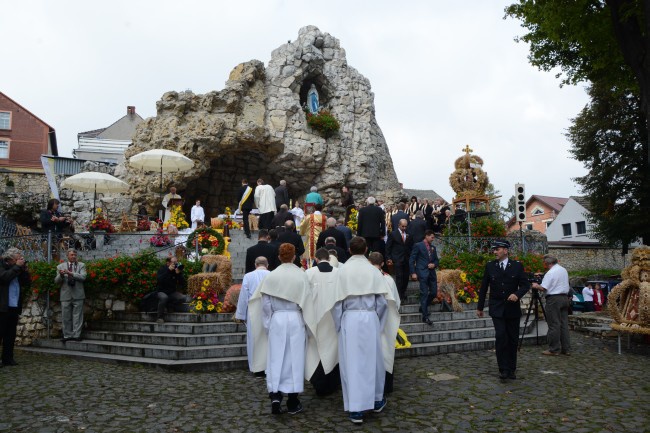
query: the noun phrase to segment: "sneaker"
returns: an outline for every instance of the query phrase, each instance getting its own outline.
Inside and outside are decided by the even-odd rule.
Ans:
[[[294,408],[290,409],[288,407],[288,413],[292,415],[296,414],[303,411],[303,407],[301,403],[298,403]]]
[[[352,423],[358,424],[363,423],[363,413],[361,412],[350,412],[349,418]]]
[[[551,350],[547,350],[542,352],[543,355],[552,356],[557,356],[561,355],[559,353],[550,351]]]
[[[373,411],[376,413],[380,413],[385,407],[387,403],[387,402],[386,398],[384,398],[380,401],[375,401]]]
[[[278,415],[284,413],[281,407],[281,401],[277,400],[273,400],[272,403],[272,414]]]

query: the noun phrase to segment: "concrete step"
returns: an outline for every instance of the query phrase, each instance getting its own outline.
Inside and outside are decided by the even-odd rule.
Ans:
[[[32,346],[37,347],[43,347],[52,349],[80,351],[114,355],[148,358],[177,360],[212,358],[246,357],[246,344],[234,344],[188,347],[148,344],[128,343],[85,339],[81,342],[71,341],[64,343],[59,340],[52,339],[36,340]]]
[[[164,317],[166,322],[175,323],[207,323],[228,322],[232,322],[234,313],[221,313],[199,314],[177,313],[166,313]],[[156,313],[136,312],[127,312],[121,311],[119,312],[115,312],[112,320],[121,321],[155,322],[157,317]]]
[[[139,332],[161,334],[191,334],[195,335],[206,334],[217,334],[237,332],[245,332],[245,325],[232,322],[198,323],[179,323],[167,322],[160,324],[154,322],[142,321],[123,321],[103,320],[105,321],[90,322],[90,329],[97,331],[128,332]]]
[[[186,347],[216,345],[237,344],[246,344],[246,332],[239,332],[216,334],[191,335],[185,334],[155,334],[143,332],[121,332],[99,331],[87,331],[83,333],[84,338],[91,340],[108,341],[141,344],[165,345]]]
[[[437,312],[429,315],[432,320],[440,321],[444,321],[467,320],[476,318],[476,313],[473,311],[467,311],[463,312]],[[422,316],[418,311],[418,307],[415,305],[415,313],[401,313],[401,324],[414,323],[421,322]]]
[[[247,360],[246,356],[215,358],[209,358],[185,360],[175,360],[150,358],[98,353],[88,352],[76,350],[71,350],[37,347],[22,347],[21,350],[72,357],[78,359],[92,360],[101,362],[169,369],[167,370],[188,372],[195,371],[223,371],[237,369],[247,369]]]

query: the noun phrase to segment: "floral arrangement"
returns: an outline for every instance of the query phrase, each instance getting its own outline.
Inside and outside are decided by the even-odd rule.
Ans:
[[[172,244],[172,242],[167,234],[164,233],[163,229],[159,228],[158,230],[157,228],[157,234],[151,237],[150,240],[150,245],[154,247],[162,247],[167,246]]]
[[[113,233],[117,231],[116,230],[109,220],[105,217],[103,213],[101,208],[97,208],[96,213],[94,217],[90,222],[88,227],[89,231],[105,231],[109,233]]]
[[[461,281],[465,284],[464,288],[456,291],[456,296],[459,302],[468,304],[472,302],[478,302],[478,292],[472,284],[468,284],[467,275],[465,272],[461,272],[460,275]]]
[[[506,236],[506,229],[503,221],[499,220],[495,218],[489,218],[485,217],[472,220],[471,225],[471,231],[473,237],[502,237]]]
[[[306,115],[307,123],[312,129],[317,131],[322,134],[325,138],[329,138],[339,131],[340,125],[337,119],[328,110],[322,109],[317,114],[313,114],[306,109]]]
[[[141,218],[143,219],[138,220],[136,230],[139,231],[147,231],[151,229],[151,225],[150,221],[146,218]]]
[[[115,294],[118,299],[128,301],[140,300],[146,293],[156,290],[157,278],[157,272],[164,263],[156,255],[149,252],[144,252],[133,256],[120,256],[90,261],[86,261],[87,278],[84,284],[85,293],[88,298],[96,298],[101,293]],[[28,264],[31,280],[31,290],[33,295],[37,296],[43,293],[57,294],[60,287],[54,283],[58,262],[39,262],[35,261]],[[198,261],[181,260],[184,266],[184,275],[189,276],[201,272],[202,264]],[[26,286],[24,296],[29,296],[28,289]]]
[[[214,313],[221,313],[223,309],[223,303],[219,301],[217,294],[214,288],[210,286],[210,282],[208,279],[204,279],[201,288],[200,292],[194,295],[190,304],[190,312],[197,314]]]
[[[167,228],[170,225],[174,225],[178,230],[182,230],[190,227],[189,223],[186,220],[186,216],[181,207],[175,205],[170,208],[170,219],[164,223],[163,228]]]
[[[220,255],[224,252],[226,245],[223,235],[213,228],[207,227],[201,227],[190,234],[186,243],[186,247],[190,250],[195,250],[198,241],[199,247],[204,254],[211,254]]]
[[[223,223],[229,227],[229,229],[241,229],[241,225],[234,221],[232,217],[232,212],[230,207],[226,207],[225,209],[225,213],[226,217]]]
[[[358,211],[356,208],[352,208],[350,212],[350,213],[347,225],[355,234],[358,228]]]
[[[487,253],[479,253],[459,252],[461,253],[443,255],[440,259],[440,269],[458,269],[462,270],[461,277],[465,287],[461,290],[457,290],[457,299],[462,303],[477,302],[485,265],[489,260],[494,260],[494,255]],[[543,256],[539,254],[529,253],[528,254],[512,255],[509,258],[522,262],[525,272],[543,272]]]

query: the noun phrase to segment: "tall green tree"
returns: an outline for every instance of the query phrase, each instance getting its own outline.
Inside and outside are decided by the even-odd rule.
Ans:
[[[650,216],[644,210],[640,201],[641,197],[648,196],[650,185],[645,180],[643,150],[647,140],[644,114],[640,107],[641,103],[638,95],[592,85],[589,91],[591,101],[573,121],[573,125],[569,128],[567,136],[572,143],[571,154],[579,161],[583,162],[589,171],[587,175],[576,179],[589,199],[590,209],[589,221],[594,226],[594,232],[601,241],[609,243],[616,239],[626,245],[636,240],[640,235],[639,230],[648,230]]]
[[[561,84],[592,83],[591,102],[575,120],[575,126],[581,121],[580,130],[572,130],[569,135],[573,142],[573,153],[590,171],[588,176],[577,179],[591,203],[608,202],[607,211],[599,206],[592,207],[596,218],[603,223],[596,224],[597,235],[609,243],[624,242],[634,233],[650,243],[650,225],[645,221],[628,217],[632,215],[650,215],[650,194],[644,185],[650,184],[650,152],[648,127],[650,122],[650,0],[522,0],[505,8],[506,15],[520,20],[527,33],[517,39],[530,45],[529,61],[543,71],[560,70]],[[614,140],[609,132],[619,130],[619,126],[611,116],[606,118],[613,123],[598,122],[588,113],[602,109],[605,100],[624,101],[632,97],[636,98],[637,112],[641,117],[633,126],[640,129],[631,137]],[[622,159],[628,161],[633,157],[638,158],[632,179],[628,182],[610,183],[609,171],[597,166],[598,161]],[[607,224],[614,226],[624,224],[624,232],[605,231]],[[587,148],[584,140],[590,136],[593,141],[589,156],[583,152]],[[587,128],[586,121],[594,122],[593,128]],[[610,188],[607,195],[597,195],[606,191],[607,184]],[[633,148],[634,156],[629,153]]]

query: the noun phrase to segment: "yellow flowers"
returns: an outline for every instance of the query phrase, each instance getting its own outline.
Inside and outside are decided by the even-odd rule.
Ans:
[[[467,274],[465,272],[461,272],[460,275],[460,279],[461,277],[462,282],[466,282],[467,280]]]
[[[195,306],[195,308],[198,312],[199,311],[203,309],[203,305],[201,301],[198,301]]]
[[[202,284],[204,287],[208,287],[210,283],[208,279],[204,279],[202,283]]]
[[[216,308],[215,307],[213,304],[209,304],[207,308],[207,310],[211,312],[212,311]]]

